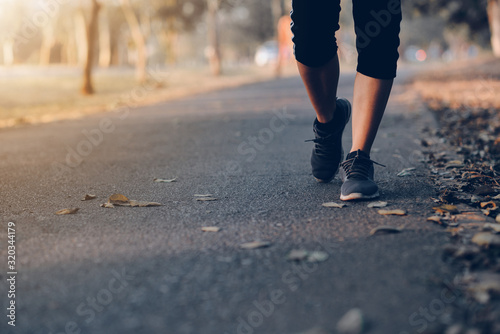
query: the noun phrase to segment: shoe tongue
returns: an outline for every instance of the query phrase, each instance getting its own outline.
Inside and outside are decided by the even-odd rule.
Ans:
[[[349,159],[355,158],[357,156],[367,159],[371,159],[370,158],[369,154],[366,153],[360,150],[359,150],[351,152],[347,155],[346,160]]]

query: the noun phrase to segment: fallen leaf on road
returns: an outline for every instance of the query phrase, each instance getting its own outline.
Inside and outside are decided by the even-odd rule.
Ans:
[[[197,200],[195,201],[216,201],[217,199],[218,198],[210,197],[200,197],[195,199]]]
[[[114,194],[110,196],[108,201],[109,203],[118,205],[129,204],[129,199],[125,196],[121,194]]]
[[[305,260],[308,262],[312,263],[323,262],[327,260],[329,256],[327,253],[321,251],[317,251],[297,250],[292,250],[287,256],[287,260],[292,261],[301,261]]]
[[[374,235],[378,233],[399,233],[403,231],[404,229],[401,227],[398,228],[390,226],[380,226],[375,228],[370,231],[370,235]]]
[[[397,215],[401,216],[406,215],[406,211],[404,210],[399,209],[391,210],[386,210],[382,209],[377,212],[381,215]]]
[[[458,160],[454,160],[449,162],[445,165],[445,168],[460,168],[464,167],[464,163]]]
[[[272,244],[270,242],[264,241],[255,241],[246,243],[240,245],[241,248],[246,249],[255,249],[268,247]]]
[[[382,201],[378,201],[376,202],[372,202],[367,205],[368,208],[382,208],[387,206],[389,204],[386,202]]]
[[[301,261],[306,259],[309,253],[308,251],[304,250],[292,250],[287,256],[287,260],[292,261]]]
[[[314,251],[310,253],[307,258],[307,262],[314,263],[323,262],[327,260],[329,256],[327,253],[320,251]]]
[[[164,179],[158,178],[154,178],[154,182],[161,183],[169,183],[176,182],[177,180],[176,178],[170,179]]]
[[[487,202],[481,202],[480,204],[481,208],[486,208],[491,211],[497,210],[498,208],[498,207],[495,202],[491,201]]]
[[[162,204],[160,203],[145,201],[130,200],[125,196],[121,194],[115,194],[111,196],[110,195],[109,199],[107,203],[101,204],[101,207],[108,208],[114,208],[115,206],[136,207],[146,207],[161,206]]]
[[[459,213],[457,206],[448,204],[444,204],[437,207],[433,207],[433,211],[434,210],[439,213],[446,214],[444,213],[456,214],[454,213]]]
[[[414,174],[410,172],[416,170],[416,168],[414,167],[409,167],[411,168],[406,168],[402,170],[402,171],[397,174],[397,176],[402,177],[406,176],[410,176]]]
[[[209,226],[205,226],[207,227],[203,227],[200,229],[204,232],[219,232],[220,230],[220,228],[219,227]]]
[[[347,206],[347,205],[343,203],[329,202],[325,202],[327,203],[323,203],[322,206],[330,208],[342,208]]]
[[[364,324],[364,318],[361,310],[357,308],[354,308],[350,310],[341,318],[337,324],[337,331],[342,334],[361,334],[363,330]]]
[[[97,196],[95,195],[87,194],[80,200],[85,201],[91,200],[97,198]]]
[[[479,282],[474,284],[467,289],[479,303],[484,304],[488,303],[492,295],[500,295],[500,274],[487,274],[482,277],[478,278]]]
[[[79,211],[79,208],[69,208],[67,209],[62,209],[54,213],[57,215],[60,215],[75,214]]]
[[[496,233],[500,233],[500,224],[488,223],[487,223],[482,226],[483,228],[483,230],[490,230],[495,232]]]
[[[194,197],[211,197],[214,195],[210,194],[194,194]]]
[[[131,200],[129,202],[131,207],[149,207],[158,206],[162,206],[162,204],[154,202],[141,201]]]
[[[471,241],[476,244],[483,247],[487,248],[492,247],[500,247],[500,236],[493,234],[485,232],[481,232],[474,235]]]

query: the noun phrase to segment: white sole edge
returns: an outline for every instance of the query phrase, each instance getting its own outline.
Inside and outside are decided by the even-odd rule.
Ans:
[[[372,199],[376,198],[380,196],[378,190],[375,194],[371,195],[365,195],[361,193],[353,193],[346,196],[341,195],[340,198],[342,201],[346,201],[364,199]]]

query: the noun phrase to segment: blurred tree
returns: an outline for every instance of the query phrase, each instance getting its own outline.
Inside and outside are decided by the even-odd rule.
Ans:
[[[91,75],[92,75],[93,60],[95,49],[97,35],[98,17],[98,13],[101,5],[95,0],[91,0],[91,5],[90,16],[86,31],[86,36],[87,52],[85,64],[84,64],[82,92],[85,95],[89,95],[94,93]]]
[[[201,17],[205,14],[207,6],[206,0],[168,0],[161,2],[156,11],[155,17],[159,19],[161,28],[158,32],[159,38],[163,43],[165,47],[166,61],[169,64],[175,64],[177,61],[177,43],[179,34],[192,32],[201,21]]]
[[[410,14],[438,15],[444,18],[449,25],[460,25],[465,24],[469,29],[469,37],[480,44],[484,44],[488,40],[492,47],[495,56],[500,57],[500,0],[456,0],[452,1],[446,0],[412,0],[404,3],[410,10]]]
[[[222,74],[222,70],[221,61],[222,63],[220,48],[219,23],[218,20],[219,8],[220,4],[219,0],[207,0],[208,10],[208,30],[209,52],[208,56],[212,73],[214,76],[218,76]]]
[[[135,13],[129,0],[121,0],[121,6],[130,30],[130,32],[136,48],[136,72],[137,80],[141,83],[145,82],[147,78],[146,65],[147,67],[147,53],[146,42],[147,38],[142,30],[140,22]]]

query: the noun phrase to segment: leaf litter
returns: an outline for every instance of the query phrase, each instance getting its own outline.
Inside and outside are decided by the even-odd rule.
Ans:
[[[170,183],[177,182],[177,178],[170,179],[154,178],[154,182],[159,183]]]
[[[390,210],[386,210],[382,209],[377,211],[380,215],[392,215],[403,216],[407,214],[406,210],[398,209]]]
[[[406,168],[401,171],[397,174],[398,177],[411,176],[414,174],[411,172],[416,170],[416,168],[414,167],[409,167],[411,168]]]
[[[268,247],[272,245],[272,243],[267,241],[251,241],[253,242],[249,242],[241,244],[240,247],[243,249],[253,249],[264,248]]]
[[[65,209],[61,209],[54,213],[57,215],[61,215],[76,214],[79,210],[79,208],[69,208]]]
[[[161,203],[145,201],[132,200],[121,194],[114,194],[109,197],[109,198],[107,203],[105,203],[101,204],[101,207],[108,208],[114,208],[115,206],[134,207],[147,207],[162,206],[162,204]]]
[[[378,202],[372,202],[367,205],[368,208],[382,208],[387,206],[388,204],[388,202],[380,201],[376,201]]]
[[[306,261],[312,263],[317,263],[326,261],[329,257],[329,256],[326,252],[318,251],[312,251],[302,250],[298,249],[300,250],[291,250],[287,256],[286,259],[289,261]]]
[[[87,194],[80,200],[82,201],[86,201],[94,199],[98,198],[97,197],[96,195],[88,194]]]
[[[342,203],[331,202],[327,202],[322,204],[323,207],[334,208],[343,208],[347,206],[346,204]]]
[[[206,227],[201,227],[201,230],[204,232],[218,232],[222,229],[221,228],[213,226],[204,226]]]

